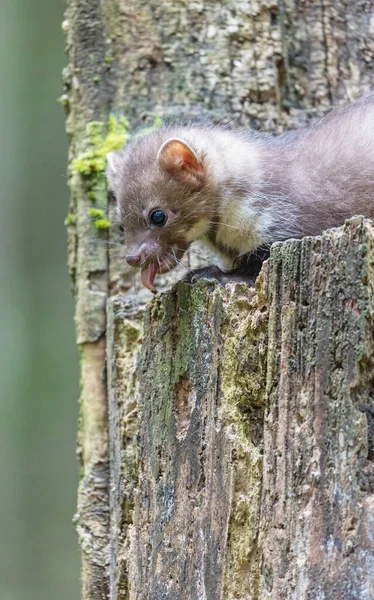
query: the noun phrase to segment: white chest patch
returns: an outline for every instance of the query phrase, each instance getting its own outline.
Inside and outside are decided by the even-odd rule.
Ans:
[[[221,222],[217,230],[216,239],[218,243],[230,248],[235,249],[239,255],[246,254],[263,243],[266,238],[266,232],[272,221],[270,215],[265,212],[260,215],[258,208],[253,205],[250,198],[245,199],[231,200],[228,202],[222,215]]]

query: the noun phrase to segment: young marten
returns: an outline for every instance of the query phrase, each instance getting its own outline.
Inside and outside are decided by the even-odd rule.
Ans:
[[[175,266],[193,241],[200,240],[215,252],[219,269],[204,274],[234,279],[238,273],[247,275],[252,282],[260,269],[261,258],[265,258],[272,242],[309,235],[317,235],[327,228],[342,224],[346,218],[358,214],[374,217],[374,92],[350,105],[333,110],[318,122],[294,132],[287,132],[277,137],[218,126],[199,125],[164,127],[138,138],[123,151],[109,154],[107,158],[107,175],[109,186],[117,199],[121,223],[125,231],[128,264],[141,270],[143,284],[153,292],[155,276]],[[256,248],[263,248],[262,253],[251,254]]]

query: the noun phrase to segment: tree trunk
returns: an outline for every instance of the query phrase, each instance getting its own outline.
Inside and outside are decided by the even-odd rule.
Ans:
[[[374,282],[371,265],[374,258],[374,230],[370,223],[358,218],[322,236],[274,245],[271,258],[254,290],[242,285],[216,286],[204,282],[192,287],[180,283],[167,295],[153,301],[146,314],[144,339],[139,359],[137,383],[129,391],[129,368],[141,333],[124,319],[120,298],[111,301],[109,356],[112,371],[109,380],[111,463],[113,468],[112,523],[110,538],[112,598],[210,600],[306,598],[370,599],[374,592],[374,532],[373,353]],[[131,435],[136,397],[141,412],[137,455]]]
[[[105,153],[124,142],[129,129],[151,125],[156,117],[173,119],[192,116],[276,131],[292,127],[373,87],[373,8],[371,2],[230,2],[198,3],[109,0],[69,0],[65,21],[69,62],[64,74],[67,129],[71,137],[69,168],[71,203],[68,217],[69,261],[76,299],[77,340],[81,350],[82,387],[79,450],[82,465],[76,522],[82,550],[82,599],[193,599],[372,598],[374,586],[370,565],[373,558],[372,459],[374,454],[371,398],[372,228],[360,219],[320,238],[276,244],[255,291],[238,284],[223,288],[201,283],[191,288],[182,283],[147,307],[143,333],[144,304],[149,297],[140,289],[136,303],[126,293],[131,285],[120,276],[121,257],[114,244],[122,242],[102,176]]]

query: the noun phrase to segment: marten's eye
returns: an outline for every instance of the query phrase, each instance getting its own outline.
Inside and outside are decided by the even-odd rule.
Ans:
[[[157,209],[150,213],[149,218],[151,224],[160,227],[164,225],[166,223],[167,219],[167,215],[163,210]]]

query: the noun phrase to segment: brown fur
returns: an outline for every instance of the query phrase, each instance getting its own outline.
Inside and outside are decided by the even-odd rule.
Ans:
[[[345,219],[356,214],[374,217],[374,93],[346,107],[335,109],[324,118],[308,127],[276,137],[256,134],[217,126],[194,125],[160,129],[138,138],[122,152],[108,155],[107,180],[118,201],[121,222],[125,230],[129,255],[146,248],[145,264],[179,247],[178,258],[196,237],[214,249],[224,268],[230,268],[239,259],[259,246],[283,239],[320,234],[326,228],[341,225]],[[191,148],[192,152],[181,150],[180,162],[176,143],[167,155],[157,159],[161,145],[171,138],[177,138]],[[168,220],[164,227],[151,227],[147,221],[151,209],[160,208],[168,212]],[[183,164],[183,152],[187,152],[188,161]],[[175,162],[170,166],[170,155]]]

